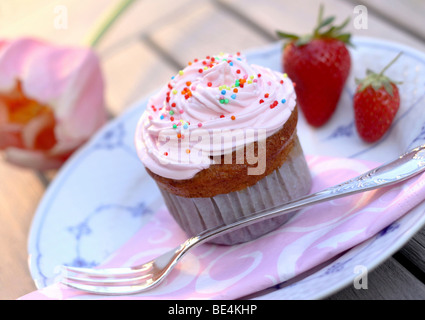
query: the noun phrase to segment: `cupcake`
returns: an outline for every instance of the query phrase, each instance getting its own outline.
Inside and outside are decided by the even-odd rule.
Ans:
[[[191,237],[207,229],[231,223],[243,217],[252,215],[259,211],[277,206],[310,192],[311,178],[297,134],[298,111],[293,83],[286,75],[264,67],[249,64],[243,55],[220,54],[192,61],[149,100],[146,110],[139,120],[135,135],[135,142],[138,155],[150,176],[156,181],[169,211],[181,228]],[[255,239],[279,227],[292,217],[294,213],[259,222],[215,238],[211,242],[217,244],[231,245]]]

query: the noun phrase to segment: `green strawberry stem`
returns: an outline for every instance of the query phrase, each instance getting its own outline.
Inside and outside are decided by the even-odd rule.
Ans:
[[[327,18],[323,18],[324,9],[323,5],[320,5],[318,17],[317,21],[317,25],[312,34],[300,36],[293,34],[280,31],[276,31],[278,36],[284,39],[288,39],[294,42],[298,46],[304,45],[308,43],[314,39],[328,39],[330,38],[337,39],[351,46],[353,46],[351,42],[351,34],[347,33],[343,33],[342,31],[348,24],[351,18],[347,18],[340,26],[334,26],[331,24],[335,21],[335,17],[333,16]],[[328,27],[328,30],[323,28]]]
[[[384,67],[384,69],[378,74],[381,76],[396,62],[403,53],[404,52],[400,52],[388,65]]]
[[[384,74],[399,58],[404,52],[400,52],[392,61],[384,67],[380,73],[376,73],[368,68],[366,71],[366,77],[363,79],[355,79],[356,84],[359,85],[358,92],[362,91],[371,86],[376,92],[383,86],[387,92],[393,97],[393,89],[392,84],[401,84],[401,82],[395,81],[384,75]]]

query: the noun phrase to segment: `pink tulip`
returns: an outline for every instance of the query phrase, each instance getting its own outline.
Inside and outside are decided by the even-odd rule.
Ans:
[[[107,120],[104,99],[104,84],[100,64],[97,57],[93,51],[87,48],[59,47],[34,39],[24,38],[13,41],[0,41],[0,150],[4,150],[4,155],[6,160],[17,165],[41,170],[59,168],[68,157],[80,146],[90,138]]]

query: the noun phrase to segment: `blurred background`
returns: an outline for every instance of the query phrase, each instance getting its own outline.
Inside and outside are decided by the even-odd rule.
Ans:
[[[279,40],[274,32],[278,29],[300,34],[309,32],[315,24],[320,3],[324,3],[326,15],[336,15],[339,23],[349,16],[353,19],[348,28],[354,35],[376,37],[397,41],[425,52],[425,0],[372,0],[368,1],[336,0],[260,0],[139,0],[131,3],[127,9],[96,44],[94,48],[100,57],[107,88],[105,94],[109,113],[116,117],[138,100],[145,97],[164,83],[191,59],[221,52],[235,52],[266,45]],[[35,289],[27,267],[27,240],[33,214],[50,181],[56,172],[39,172],[15,167],[0,160],[0,299],[14,299]],[[0,0],[0,39],[28,36],[43,39],[58,45],[86,46],[92,44],[94,36],[120,1],[114,0]],[[364,27],[357,27],[353,22],[359,13],[355,11],[360,4],[367,8],[367,21],[357,21]]]

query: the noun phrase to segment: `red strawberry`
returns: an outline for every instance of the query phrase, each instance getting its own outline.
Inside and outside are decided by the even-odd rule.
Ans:
[[[361,80],[355,80],[358,85],[354,98],[354,104],[355,122],[358,133],[363,140],[370,143],[378,141],[389,129],[400,106],[400,97],[397,85],[400,82],[394,82],[383,74],[399,57],[400,53],[378,74],[370,70],[366,72],[367,76]]]
[[[346,45],[350,43],[350,39],[351,35],[347,33],[341,33],[342,29],[348,24],[349,18],[339,26],[332,26],[335,16],[323,20],[323,8],[320,6],[318,25],[312,35],[300,37],[278,31],[277,34],[283,38],[290,38],[289,42],[285,44],[283,52],[283,69],[296,84],[295,88],[297,96],[298,104],[309,124],[316,127],[322,126],[330,119],[336,108],[351,68],[351,58]]]

